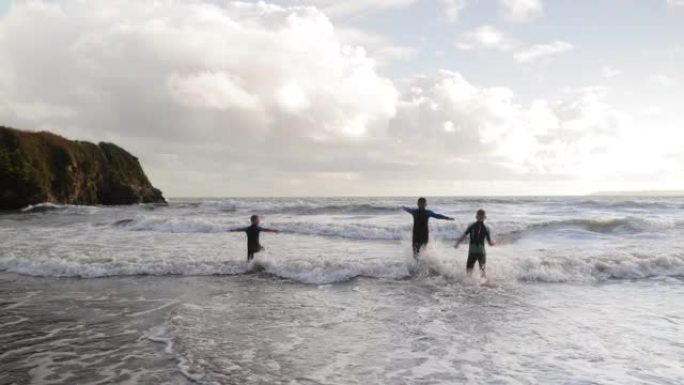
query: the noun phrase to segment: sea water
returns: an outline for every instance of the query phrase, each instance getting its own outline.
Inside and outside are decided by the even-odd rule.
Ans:
[[[415,207],[415,198],[235,199],[173,199],[168,206],[147,205],[112,207],[41,205],[0,216],[0,384],[189,384],[683,384],[684,376],[684,198],[567,197],[539,198],[429,198],[430,209],[457,218],[454,222],[431,219],[431,243],[417,262],[410,247],[412,218],[400,206]],[[497,246],[487,248],[487,285],[464,275],[467,246],[452,247],[479,208],[487,210],[487,222]],[[247,226],[253,213],[262,215],[262,226],[282,230],[280,234],[262,233],[260,241],[267,249],[247,264],[245,234],[226,231]]]

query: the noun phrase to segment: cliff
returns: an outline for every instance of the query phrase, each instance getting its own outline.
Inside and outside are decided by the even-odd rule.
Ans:
[[[115,144],[102,142],[98,144],[81,141],[72,141],[48,132],[28,132],[0,126],[0,210],[12,210],[43,202],[90,205],[98,204],[109,205],[144,203],[161,203],[165,201],[160,190],[153,187],[146,176],[137,158]]]

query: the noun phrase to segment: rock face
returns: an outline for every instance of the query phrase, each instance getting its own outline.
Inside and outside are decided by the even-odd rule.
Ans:
[[[111,205],[143,203],[161,203],[165,202],[160,190],[153,187],[146,176],[137,158],[115,144],[102,142],[98,144],[81,141],[72,141],[48,132],[28,132],[0,126],[0,210],[12,210],[43,202],[90,205],[96,204]]]

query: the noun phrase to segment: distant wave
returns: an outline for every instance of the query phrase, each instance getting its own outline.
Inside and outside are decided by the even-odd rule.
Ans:
[[[57,204],[46,202],[33,205],[30,205],[20,210],[23,213],[48,213],[53,212],[62,214],[83,215],[91,214],[97,212],[100,206],[75,205],[65,204]]]
[[[45,202],[47,203],[41,203],[33,205],[30,205],[20,210],[22,212],[28,213],[33,212],[45,212],[50,211],[65,210],[71,207],[79,207],[77,206],[64,205],[51,203]]]
[[[397,213],[401,211],[401,206],[381,203],[362,203],[338,201],[300,200],[295,199],[289,200],[239,200],[227,199],[225,200],[212,200],[193,202],[181,201],[172,203],[173,207],[180,208],[193,209],[200,213],[221,212],[239,212],[263,214],[285,214],[304,215],[345,214],[374,215],[390,213]]]
[[[675,227],[677,223],[669,223],[649,221],[641,218],[633,217],[627,217],[623,218],[619,218],[600,220],[596,219],[578,218],[567,219],[527,224],[522,228],[508,231],[507,234],[514,235],[528,233],[537,231],[554,230],[565,228],[575,228],[597,233],[612,233],[637,232],[657,230]]]
[[[334,222],[314,223],[303,221],[289,221],[270,224],[270,226],[280,228],[284,233],[366,240],[401,240],[410,229],[410,225],[396,226],[397,227],[376,225],[365,223]],[[176,217],[136,216],[138,217],[121,219],[111,223],[111,226],[133,231],[143,231],[177,233],[222,233],[232,229],[245,226],[244,222],[239,224],[221,218],[217,219],[198,217]]]
[[[661,222],[635,217],[618,218],[602,220],[579,218],[532,223],[518,223],[512,222],[500,223],[492,227],[492,232],[496,238],[510,243],[531,234],[566,229],[578,229],[592,233],[609,234],[625,234],[681,228],[684,224],[680,222]],[[409,219],[395,223],[389,223],[341,221],[316,222],[292,220],[272,223],[272,226],[280,229],[285,233],[314,236],[331,237],[361,240],[394,241],[410,238],[411,224]],[[141,215],[117,220],[109,225],[131,231],[142,231],[176,233],[220,233],[245,225],[235,223],[234,219],[218,217],[168,217],[149,215]],[[433,226],[432,234],[436,239],[453,240],[464,230],[465,226],[442,226]]]
[[[420,270],[429,271],[431,276],[442,276],[448,279],[459,279],[464,276],[461,262],[431,263],[420,266],[411,261],[380,263],[376,262],[308,260],[258,260],[251,264],[240,261],[201,260],[183,261],[154,260],[150,261],[136,260],[121,261],[116,259],[98,262],[84,261],[77,258],[43,258],[37,257],[5,256],[0,258],[0,271],[4,271],[32,276],[93,278],[100,277],[146,275],[163,276],[180,275],[187,276],[265,274],[306,284],[326,284],[346,281],[360,277],[390,279],[403,279],[423,276]],[[573,282],[592,282],[610,280],[628,280],[658,277],[684,277],[684,255],[654,256],[621,255],[614,257],[584,258],[571,257],[519,258],[512,260],[498,259],[492,267],[497,279],[502,282],[546,282],[550,283]]]
[[[684,200],[674,200],[670,199],[670,201],[656,200],[628,200],[600,199],[588,199],[577,202],[575,206],[586,208],[622,209],[634,209],[638,210],[657,209],[679,209],[684,208]]]
[[[556,282],[566,282],[595,280],[603,280],[640,279],[658,277],[684,277],[684,256],[649,256],[623,255],[618,257],[580,258],[567,257],[563,258],[548,258],[542,259],[534,258],[522,259],[516,262],[514,269],[517,279],[521,281]]]
[[[59,204],[47,202],[27,206],[19,211],[23,213],[55,213],[71,215],[83,215],[94,214],[104,209],[112,209],[112,210],[123,207],[134,209],[141,209],[149,211],[162,207],[166,207],[168,205],[161,203],[141,203],[134,205],[108,206],[104,205],[88,205],[66,204]]]

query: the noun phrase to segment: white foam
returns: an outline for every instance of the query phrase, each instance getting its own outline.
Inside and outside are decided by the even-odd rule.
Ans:
[[[202,374],[192,372],[192,368],[187,359],[177,354],[174,349],[173,339],[168,336],[167,327],[166,325],[158,325],[151,329],[146,337],[151,341],[159,343],[165,344],[165,353],[172,355],[177,359],[177,368],[185,377],[194,382],[201,383],[204,377]]]
[[[169,275],[234,275],[249,274],[261,270],[274,276],[308,284],[325,284],[347,281],[358,277],[396,279],[434,274],[458,280],[463,274],[463,267],[460,260],[424,257],[419,264],[408,260],[398,260],[385,262],[371,261],[367,262],[351,259],[347,261],[328,261],[324,259],[279,259],[259,258],[251,265],[241,261],[164,261],[160,260],[144,261],[116,261],[91,263],[86,260],[70,260],[51,257],[43,258],[0,257],[0,270],[35,276],[95,278],[113,276],[148,275],[162,276]],[[676,255],[647,257],[641,256],[620,255],[613,257],[591,257],[587,258],[565,257],[530,257],[511,259],[500,257],[490,264],[500,279],[508,280],[550,282],[589,281],[616,279],[638,279],[656,277],[675,277],[684,276],[684,257]]]
[[[549,258],[529,257],[512,262],[508,260],[507,274],[521,281],[558,282],[572,282],[599,281],[613,279],[639,279],[657,277],[679,277],[684,276],[684,257],[675,255],[650,257],[640,256],[621,255],[614,257],[593,257],[587,258],[563,257]]]

